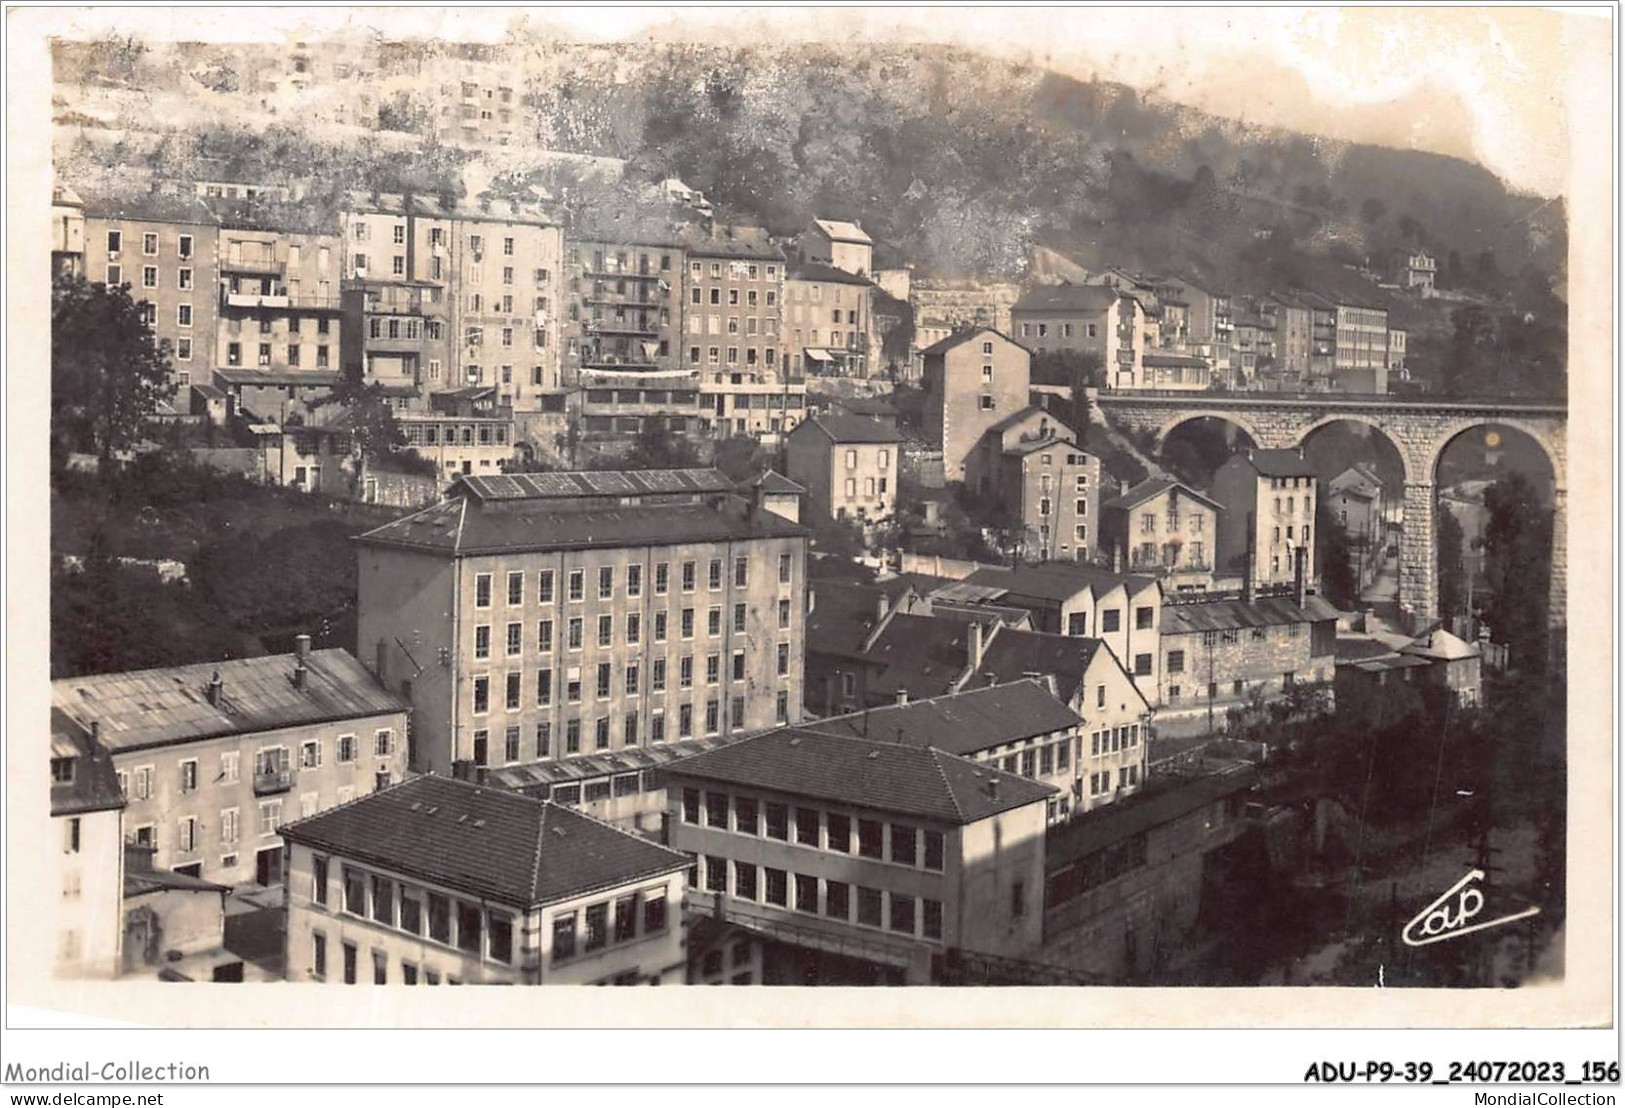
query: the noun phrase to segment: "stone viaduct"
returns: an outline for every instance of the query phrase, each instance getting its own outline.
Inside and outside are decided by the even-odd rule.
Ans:
[[[1181,423],[1204,418],[1222,419],[1243,431],[1259,449],[1299,447],[1313,431],[1339,420],[1368,425],[1395,447],[1405,467],[1404,524],[1400,558],[1399,605],[1410,618],[1423,622],[1437,615],[1435,519],[1437,466],[1446,447],[1457,437],[1476,428],[1495,425],[1521,430],[1544,449],[1555,478],[1550,618],[1553,625],[1565,624],[1566,582],[1566,406],[1563,402],[1507,399],[1460,399],[1398,400],[1383,396],[1089,390],[1095,407],[1118,427],[1151,433],[1159,449],[1168,434]]]

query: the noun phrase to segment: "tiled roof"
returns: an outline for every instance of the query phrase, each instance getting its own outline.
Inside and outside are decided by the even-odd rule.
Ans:
[[[894,705],[802,724],[801,730],[859,738],[867,737],[966,755],[1076,726],[1082,719],[1036,680],[1018,680]]]
[[[218,219],[214,212],[199,198],[189,193],[172,193],[155,192],[136,195],[122,196],[94,193],[86,193],[82,207],[87,218],[118,221],[163,222],[217,226]]]
[[[988,645],[972,682],[979,680],[983,674],[991,674],[1000,682],[1018,681],[1031,672],[1054,676],[1061,699],[1069,700],[1082,683],[1089,665],[1100,650],[1106,649],[1100,639],[1016,630],[1002,629]]]
[[[1089,587],[1098,595],[1124,584],[1131,596],[1155,586],[1155,579],[1147,576],[1121,574],[1075,562],[1052,561],[1009,568],[990,567],[977,570],[966,579],[970,583],[1004,588],[1008,594],[1058,601],[1067,600]]]
[[[294,685],[295,655],[288,654],[125,672],[62,678],[52,681],[53,705],[82,726],[98,723],[101,743],[113,752],[331,721],[365,718],[405,711],[408,705],[379,685],[369,672],[344,649],[312,650],[304,689]],[[209,702],[208,687],[218,673],[222,689],[218,706]]]
[[[1251,462],[1255,470],[1262,476],[1277,477],[1316,477],[1315,470],[1301,453],[1294,449],[1253,449],[1245,455]]]
[[[1069,822],[1054,829],[1046,840],[1046,867],[1050,872],[1135,835],[1172,822],[1226,797],[1250,790],[1257,783],[1257,774],[1248,769],[1205,776],[1192,781],[1169,778],[1166,787],[1154,784],[1137,794],[1079,815]]]
[[[1124,294],[1108,286],[1063,284],[1051,286],[1036,286],[1025,293],[1011,305],[1011,312],[1033,311],[1096,312],[1107,310]]]
[[[865,653],[866,658],[884,665],[884,671],[870,683],[870,688],[882,694],[890,694],[902,689],[912,698],[923,699],[947,694],[968,665],[971,625],[965,621],[899,613],[890,622]]]
[[[494,504],[483,508],[461,497],[434,505],[358,536],[357,543],[422,549],[455,556],[525,551],[661,545],[804,536],[806,528],[767,511],[753,520],[747,504],[732,500],[716,504],[637,505],[608,508],[551,508],[522,501]]]
[[[751,259],[783,262],[784,254],[772,242],[764,228],[739,225],[717,225],[709,235],[693,227],[685,229],[682,241],[690,256]]]
[[[897,417],[898,411],[891,401],[881,396],[853,396],[855,397],[835,398],[835,405],[851,414],[869,417]]]
[[[51,815],[55,817],[122,808],[125,803],[108,750],[92,737],[88,730],[59,708],[53,707],[51,714],[51,757],[74,759],[72,782],[57,782],[53,777],[50,796]]]
[[[1151,477],[1146,479],[1120,495],[1102,503],[1101,508],[1131,509],[1171,489],[1177,489],[1180,494],[1207,506],[1218,512],[1223,508],[1213,500],[1182,483],[1171,479]]]
[[[745,483],[747,487],[760,488],[767,494],[804,494],[809,490],[776,470],[768,469]]]
[[[718,469],[661,469],[657,470],[518,473],[507,475],[462,475],[453,483],[451,495],[466,494],[480,501],[503,500],[565,500],[583,498],[610,498],[731,492],[735,483]]]
[[[1455,661],[1481,656],[1480,648],[1439,627],[1427,639],[1410,644],[1402,649],[1402,653],[1438,660]]]
[[[1057,792],[1053,787],[977,764],[943,750],[910,746],[878,738],[864,739],[790,727],[748,738],[725,748],[676,762],[661,772],[663,779],[699,779],[811,798],[866,809],[965,825],[998,813],[1042,801]]]
[[[214,369],[216,379],[230,385],[249,387],[281,387],[292,386],[318,388],[333,388],[339,383],[340,375],[337,370],[272,370],[252,368],[227,367]]]
[[[966,342],[976,340],[985,335],[993,335],[1024,350],[1024,346],[1008,336],[992,328],[984,327],[973,327],[966,330],[956,332],[923,349],[920,353],[922,357],[942,354]]]
[[[834,241],[872,245],[873,239],[856,223],[848,221],[815,219],[814,223],[830,238]]]
[[[887,594],[876,586],[817,581],[810,586],[814,595],[813,610],[806,616],[806,645],[809,652],[843,655],[854,655],[860,651],[864,641],[879,620],[879,602]]]
[[[791,280],[818,283],[830,283],[868,287],[873,283],[866,278],[826,264],[813,262],[801,262],[788,267],[785,280]]]
[[[1200,631],[1223,630],[1319,622],[1337,619],[1337,611],[1319,596],[1309,596],[1301,608],[1295,601],[1282,597],[1255,598],[1252,603],[1233,599],[1163,605],[1160,630],[1162,635],[1195,633]]]
[[[835,444],[853,443],[858,444],[901,442],[900,432],[891,424],[855,415],[827,414],[804,420],[793,434],[808,426],[822,432]]]
[[[280,828],[285,839],[525,910],[685,869],[687,857],[565,807],[505,790],[432,775],[418,777]]]

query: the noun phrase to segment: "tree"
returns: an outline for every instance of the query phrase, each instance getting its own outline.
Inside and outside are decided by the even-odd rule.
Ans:
[[[1332,519],[1322,497],[1317,503],[1317,548],[1315,556],[1320,573],[1322,593],[1334,605],[1344,611],[1353,610],[1359,603],[1359,584],[1353,563],[1352,544],[1345,528],[1339,523]]]
[[[854,560],[866,552],[866,546],[861,528],[850,519],[833,517],[821,511],[812,510],[805,521],[812,531],[812,548],[819,554],[849,561]]]
[[[172,395],[167,351],[156,342],[139,306],[131,299],[127,285],[112,288],[73,277],[62,277],[53,284],[51,430],[53,453],[63,454],[76,449],[94,453],[104,474],[115,454],[136,444],[160,401]]]
[[[1530,480],[1514,471],[1485,489],[1485,504],[1489,514],[1485,532],[1485,570],[1490,597],[1485,612],[1496,641],[1508,643],[1514,667],[1532,672],[1543,671],[1546,660],[1552,529],[1552,511],[1540,498]]]
[[[1381,220],[1386,213],[1386,206],[1382,200],[1372,197],[1365,200],[1361,206],[1360,213],[1363,221],[1369,224],[1375,224]]]
[[[1447,396],[1459,395],[1471,382],[1473,378],[1483,376],[1483,368],[1489,361],[1496,348],[1496,326],[1494,317],[1485,309],[1477,305],[1469,305],[1452,311],[1453,333],[1449,350],[1442,364],[1441,392]]]
[[[1465,608],[1464,531],[1454,513],[1440,506],[1436,511],[1437,521],[1436,545],[1438,566],[1437,577],[1440,615],[1447,620],[1459,614],[1467,614]]]
[[[749,481],[770,467],[770,457],[755,438],[744,434],[736,434],[718,443],[714,454],[713,465],[738,484]]]
[[[626,459],[625,469],[660,469],[697,468],[700,464],[699,453],[693,444],[684,438],[674,435],[664,421],[653,418],[644,418],[635,445]]]

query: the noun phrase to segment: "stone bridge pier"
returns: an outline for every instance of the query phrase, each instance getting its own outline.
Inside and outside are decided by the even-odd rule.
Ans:
[[[1461,435],[1491,425],[1513,428],[1527,435],[1544,449],[1554,477],[1554,507],[1549,619],[1554,627],[1566,626],[1566,406],[1562,403],[1507,399],[1443,399],[1425,402],[1340,394],[1091,391],[1092,407],[1114,426],[1152,434],[1157,450],[1175,427],[1204,417],[1224,420],[1244,432],[1258,448],[1298,448],[1318,429],[1334,422],[1365,424],[1386,439],[1397,451],[1404,466],[1404,514],[1399,567],[1399,607],[1416,624],[1438,617],[1436,524],[1438,464],[1447,446]]]

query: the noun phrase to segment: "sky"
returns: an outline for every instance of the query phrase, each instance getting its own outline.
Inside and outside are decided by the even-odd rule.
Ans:
[[[256,20],[255,40],[276,28],[314,38],[371,24],[398,34],[496,42],[520,26],[529,32],[593,41],[702,39],[956,42],[1008,57],[1043,63],[1074,77],[1117,81],[1163,98],[1254,124],[1456,156],[1484,164],[1515,189],[1547,196],[1570,194],[1570,104],[1610,93],[1606,83],[1613,37],[1610,9],[1363,7],[1359,8],[1233,7],[930,8],[864,5],[838,8],[620,8],[282,9],[86,10],[71,14],[86,34],[136,23],[147,37],[242,41],[245,19]]]

